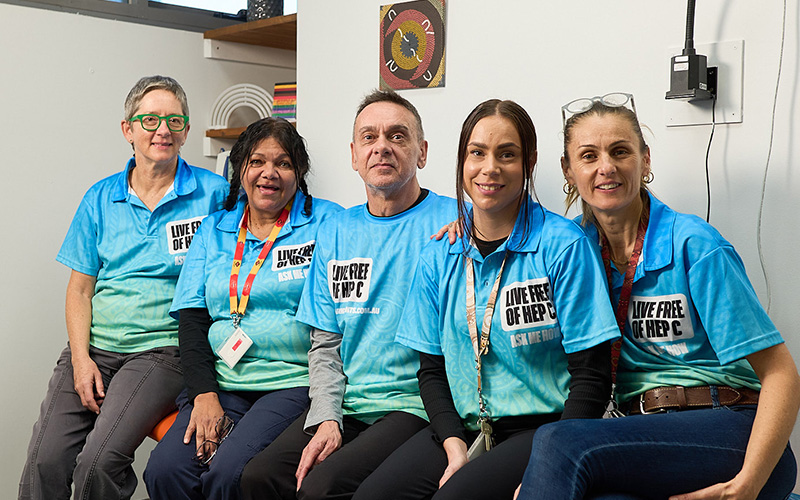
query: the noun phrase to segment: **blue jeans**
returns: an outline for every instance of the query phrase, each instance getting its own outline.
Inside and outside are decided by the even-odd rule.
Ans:
[[[241,474],[248,461],[267,446],[307,408],[309,403],[307,386],[272,391],[264,394],[253,403],[234,392],[219,391],[219,402],[227,414],[236,423],[230,434],[220,446],[217,453],[208,465],[203,465],[193,459],[196,449],[196,442],[193,436],[188,446],[183,440],[193,408],[184,389],[178,398],[179,413],[175,422],[151,454],[144,473],[144,480],[150,497],[154,500],[198,500],[203,499],[232,500],[241,498],[240,485]]]
[[[106,393],[99,415],[83,407],[74,386],[70,347],[62,351],[50,381],[30,443],[19,489],[19,500],[69,500],[74,482],[74,499],[128,499],[133,495],[137,482],[132,466],[135,451],[155,425],[175,409],[175,398],[184,386],[177,345],[133,353],[114,353],[90,347],[89,352],[101,373]]]
[[[534,437],[532,452],[524,477],[519,500],[620,499],[664,499],[671,495],[689,492],[732,479],[741,469],[755,414],[753,405],[684,411],[601,420],[570,420],[558,422],[541,427]],[[766,500],[786,499],[794,487],[797,467],[793,453],[788,445],[758,499]]]

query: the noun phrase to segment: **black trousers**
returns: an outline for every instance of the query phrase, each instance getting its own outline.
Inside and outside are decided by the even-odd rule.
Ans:
[[[426,427],[400,447],[387,459],[361,485],[354,496],[353,500],[374,500],[378,499],[407,500],[433,499],[437,500],[498,499],[511,499],[516,488],[520,484],[530,456],[533,436],[539,426],[560,416],[556,414],[551,416],[523,417],[510,417],[499,420],[493,424],[496,445],[488,452],[469,462],[459,470],[439,490],[439,482],[447,466],[447,457],[442,445],[430,426]],[[468,447],[479,433],[470,431]]]
[[[258,454],[246,466],[241,477],[241,487],[244,500],[337,499],[350,499],[361,483],[395,450],[428,424],[424,419],[404,412],[392,412],[370,425],[346,416],[343,420],[344,433],[342,447],[312,469],[303,481],[301,489],[297,492],[295,474],[304,448],[312,438],[303,431],[306,413],[302,415],[265,449]],[[522,464],[523,471],[526,462]]]

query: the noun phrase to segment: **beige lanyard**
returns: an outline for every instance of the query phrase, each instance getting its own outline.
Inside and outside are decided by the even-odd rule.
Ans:
[[[479,424],[486,443],[486,450],[490,449],[492,445],[492,437],[491,418],[482,394],[481,357],[488,353],[490,341],[491,324],[500,282],[507,256],[506,252],[489,296],[483,319],[480,338],[478,338],[477,330],[473,260],[469,257],[466,258],[466,300],[467,322],[476,362],[477,378],[477,387],[479,407]]]

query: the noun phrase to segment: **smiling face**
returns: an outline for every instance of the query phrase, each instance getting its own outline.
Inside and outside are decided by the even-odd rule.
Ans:
[[[640,190],[642,185],[642,178],[650,172],[650,151],[646,146],[642,152],[642,143],[628,120],[621,116],[613,114],[596,115],[592,114],[584,117],[574,124],[570,132],[570,140],[566,147],[567,158],[562,158],[562,170],[568,183],[577,187],[579,195],[591,208],[595,216],[628,216],[638,219],[641,208]]]
[[[241,184],[246,193],[251,211],[254,215],[272,219],[277,219],[285,205],[294,197],[297,189],[297,180],[291,160],[287,153],[275,138],[269,137],[258,143],[246,160],[247,164],[241,173]]]
[[[409,189],[417,190],[416,183],[410,181],[416,177],[416,169],[425,167],[427,151],[427,142],[418,137],[416,121],[412,113],[398,104],[383,101],[371,104],[364,108],[355,120],[354,137],[351,146],[352,167],[361,176],[369,191],[380,192],[390,195]]]
[[[133,145],[137,166],[172,166],[177,164],[177,157],[186,139],[189,129],[188,123],[185,129],[179,132],[170,131],[165,120],[162,119],[156,131],[148,131],[144,129],[139,121],[132,122],[128,121],[122,121],[122,131],[127,140]],[[161,116],[165,116],[173,114],[182,115],[184,112],[179,101],[172,92],[161,89],[151,91],[144,95],[134,115],[145,114],[155,114]]]
[[[492,115],[484,118],[477,122],[469,138],[463,169],[463,181],[464,191],[472,200],[475,223],[479,230],[485,231],[481,224],[485,219],[484,226],[490,218],[495,226],[500,220],[513,226],[518,212],[522,194],[525,176],[520,135],[511,121],[499,115]]]

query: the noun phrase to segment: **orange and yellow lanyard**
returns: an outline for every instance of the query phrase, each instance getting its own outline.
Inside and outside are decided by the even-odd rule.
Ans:
[[[249,204],[245,208],[242,223],[239,230],[236,248],[230,276],[229,290],[231,317],[235,327],[239,327],[239,323],[245,312],[253,282],[275,241],[281,229],[287,223],[292,203],[291,199],[275,223],[264,245],[247,278],[242,291],[241,302],[238,298],[238,277],[242,263],[249,216]]]

